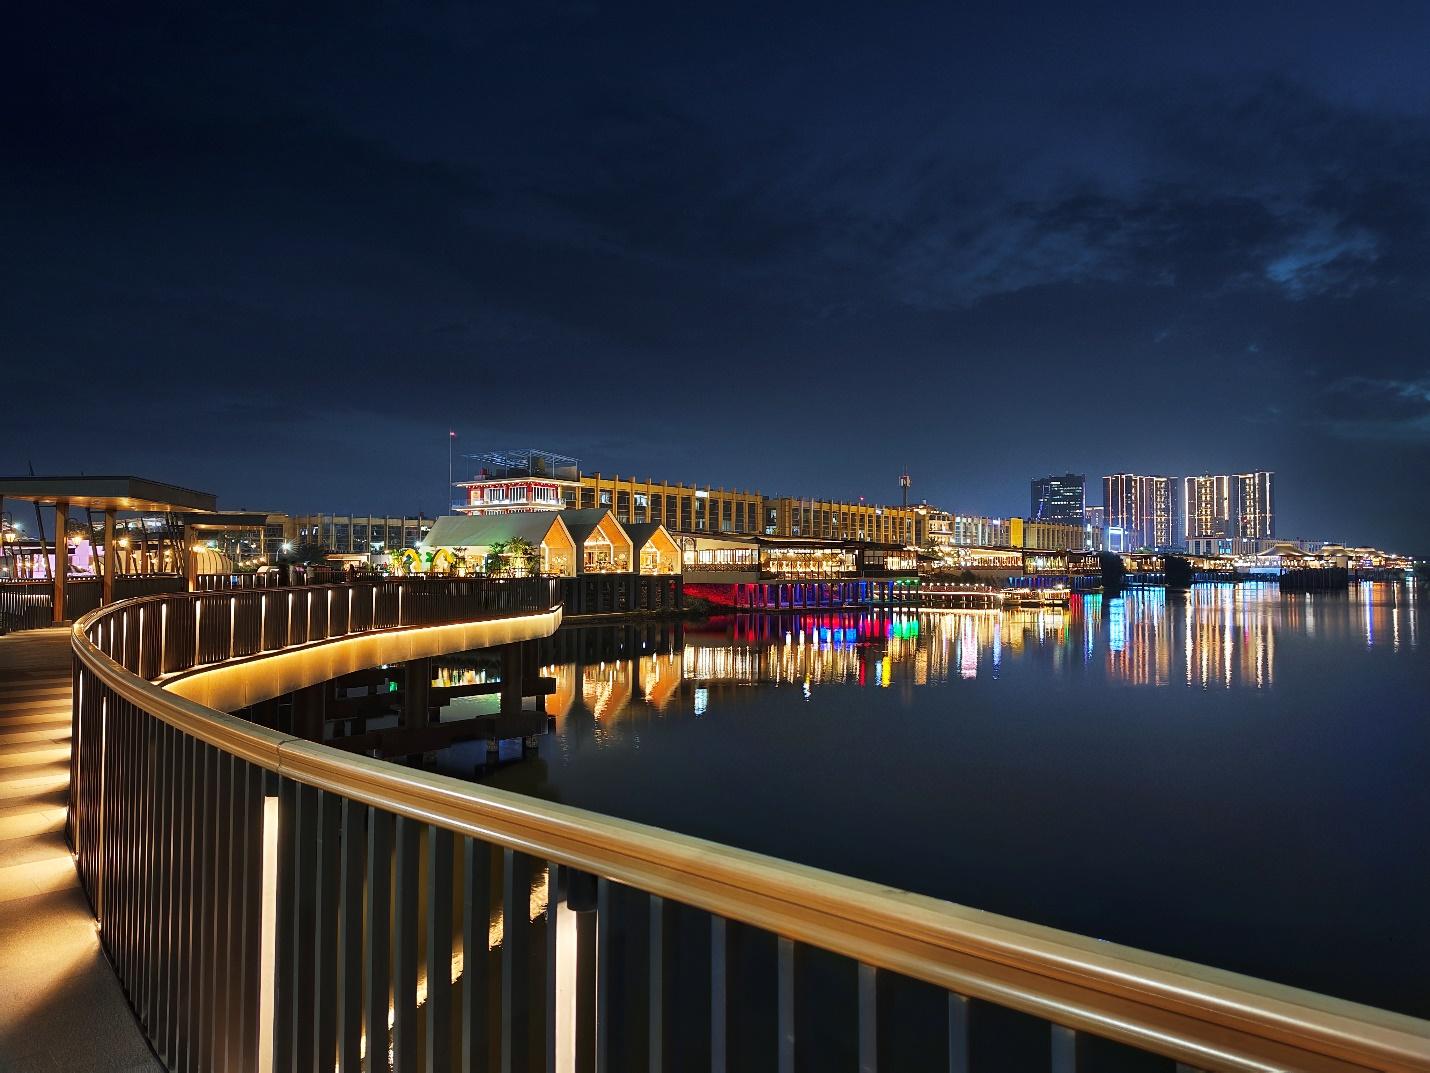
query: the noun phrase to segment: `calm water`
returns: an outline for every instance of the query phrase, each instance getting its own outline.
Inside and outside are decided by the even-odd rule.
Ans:
[[[1429,1015],[1430,795],[1430,651],[1423,636],[1428,608],[1404,588],[1364,585],[1347,596],[1281,597],[1275,587],[1198,586],[1190,595],[1139,590],[1119,598],[1084,597],[1065,612],[732,616],[691,628],[570,627],[545,644],[558,693],[547,701],[558,728],[542,744],[540,759],[499,768],[490,783],[1078,932],[1425,1016]]]

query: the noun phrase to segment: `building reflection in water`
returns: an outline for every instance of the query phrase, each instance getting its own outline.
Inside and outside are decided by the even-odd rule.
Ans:
[[[1418,604],[1412,589],[1366,584],[1352,589],[1350,615],[1322,605],[1325,596],[1283,596],[1271,585],[1198,585],[1188,592],[1133,588],[1118,596],[1074,595],[1069,608],[997,612],[847,612],[729,615],[692,625],[574,626],[541,643],[541,674],[555,681],[545,705],[561,730],[570,720],[585,727],[597,741],[615,730],[674,715],[703,716],[732,690],[754,688],[797,689],[806,700],[828,686],[903,690],[1016,676],[1022,664],[1038,663],[1039,674],[1100,675],[1113,684],[1214,689],[1275,687],[1278,629],[1337,643],[1355,630],[1365,647],[1418,647]],[[488,671],[469,667],[437,668],[439,685],[485,681]]]

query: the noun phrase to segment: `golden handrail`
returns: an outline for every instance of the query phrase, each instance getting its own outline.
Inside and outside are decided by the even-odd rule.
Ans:
[[[77,659],[107,686],[144,711],[201,741],[298,782],[402,816],[511,848],[946,989],[1169,1057],[1198,1069],[1247,1073],[1375,1070],[1399,1073],[1430,1072],[1430,1022],[1221,970],[1100,941],[624,820],[351,754],[268,730],[175,695],[125,670],[91,643],[85,631],[112,606],[77,621],[72,642]]]

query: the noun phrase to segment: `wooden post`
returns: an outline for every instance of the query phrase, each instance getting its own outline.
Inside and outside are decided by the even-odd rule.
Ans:
[[[329,683],[319,683],[296,691],[293,696],[293,733],[308,741],[322,743],[326,717],[326,702]]]
[[[522,708],[523,694],[523,654],[521,642],[507,644],[501,647],[502,662],[500,704],[501,715],[512,715],[519,714]]]
[[[432,676],[432,662],[430,658],[411,660],[404,667],[404,684],[402,704],[402,725],[410,730],[424,728],[429,725],[430,691]]]
[[[69,562],[67,539],[66,535],[69,505],[67,501],[60,500],[55,503],[55,565],[53,571],[53,622],[57,625],[66,622],[66,587]]]
[[[191,592],[196,591],[197,583],[197,554],[193,547],[194,535],[191,531],[189,526],[185,525],[181,527],[182,539],[182,547],[181,552],[185,564],[186,576],[186,589]]]
[[[116,558],[114,548],[114,532],[115,510],[107,509],[104,515],[103,539],[104,543],[102,573],[102,604],[111,604],[114,600],[114,581]]]

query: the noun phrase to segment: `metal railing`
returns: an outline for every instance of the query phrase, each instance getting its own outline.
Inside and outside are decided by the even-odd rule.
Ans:
[[[52,579],[8,579],[0,582],[0,633],[53,626],[54,584]],[[154,594],[182,591],[185,583],[183,576],[167,574],[147,574],[143,575],[118,575],[115,579],[115,600],[121,600]],[[69,576],[66,582],[65,619],[75,620],[101,606],[102,584],[101,579],[90,576]]]
[[[1430,1023],[1048,929],[601,815],[333,750],[227,716],[160,689],[151,681],[167,666],[209,662],[357,631],[537,609],[545,582],[401,581],[365,587],[153,598],[107,609],[78,622],[70,829],[82,881],[95,909],[104,946],[142,1027],[171,1071],[575,1070],[673,1069],[693,1030],[674,1011],[698,1005],[699,1067],[718,1072],[752,1068],[735,1053],[736,1025],[764,1016],[771,1024],[769,1066],[788,1073],[808,1039],[797,1031],[802,959],[811,949],[847,968],[851,985],[824,1021],[853,1027],[859,1071],[876,1071],[891,1042],[885,984],[902,976],[944,993],[936,1031],[939,1068],[969,1069],[970,1001],[1005,1006],[1043,1021],[1049,1066],[1058,1073],[1077,1069],[1080,1037],[1101,1038],[1173,1059],[1182,1068],[1235,1071],[1430,1070]],[[771,986],[745,989],[750,940],[765,937]]]

